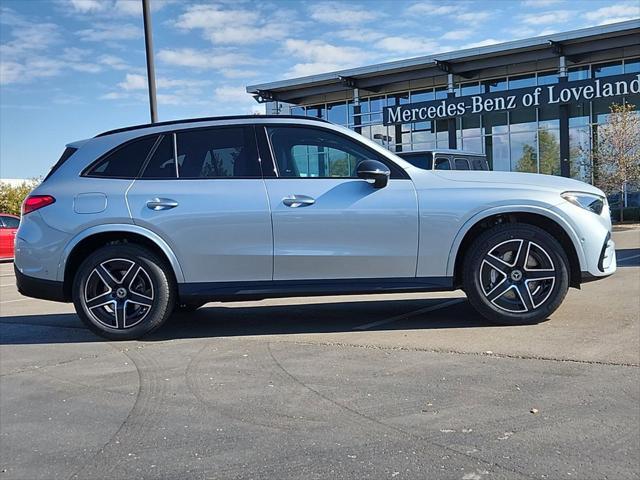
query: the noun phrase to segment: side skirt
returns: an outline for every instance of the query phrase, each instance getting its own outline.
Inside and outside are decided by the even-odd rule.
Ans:
[[[444,291],[455,290],[452,277],[416,277],[410,278],[341,279],[325,280],[286,280],[243,282],[212,282],[182,283],[178,284],[179,296],[182,301],[238,301],[257,300],[269,298],[339,295],[398,293]]]

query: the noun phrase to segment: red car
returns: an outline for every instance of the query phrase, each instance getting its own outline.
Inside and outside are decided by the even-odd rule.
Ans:
[[[9,260],[14,258],[14,240],[20,222],[20,218],[16,216],[8,214],[0,214],[0,260]]]

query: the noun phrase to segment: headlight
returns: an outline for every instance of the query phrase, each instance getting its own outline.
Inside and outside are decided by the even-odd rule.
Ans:
[[[599,215],[602,213],[607,198],[598,195],[582,192],[565,192],[561,194],[562,198],[575,205]]]

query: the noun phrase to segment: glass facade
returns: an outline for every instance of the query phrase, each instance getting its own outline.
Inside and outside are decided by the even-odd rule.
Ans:
[[[560,140],[559,107],[555,105],[519,109],[508,112],[493,112],[480,115],[466,115],[456,119],[457,148],[474,152],[485,153],[493,170],[560,174]],[[350,128],[394,151],[408,151],[422,149],[449,148],[447,119],[386,126],[382,125],[382,109],[386,106],[393,106],[447,98],[446,85],[432,88],[404,91],[383,95],[361,96],[357,106],[353,101],[290,107],[291,114],[319,117]],[[598,125],[606,121],[611,103],[629,102],[640,111],[640,95],[634,94],[628,96],[594,100],[570,104],[569,111],[570,176],[590,182],[590,155],[593,136],[597,134]],[[558,71],[547,70],[530,73],[458,83],[455,88],[456,97],[558,83]],[[640,58],[629,58],[616,61],[569,67],[567,80],[572,81],[630,73],[640,72]]]

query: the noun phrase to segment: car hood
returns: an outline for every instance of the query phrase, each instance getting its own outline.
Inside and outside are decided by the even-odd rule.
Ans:
[[[484,171],[433,171],[434,174],[443,179],[458,182],[468,182],[490,184],[494,184],[497,186],[503,186],[508,185],[516,187],[521,186],[533,187],[561,192],[568,191],[579,191],[604,196],[604,193],[599,189],[589,184],[577,180],[553,175],[527,173]]]

